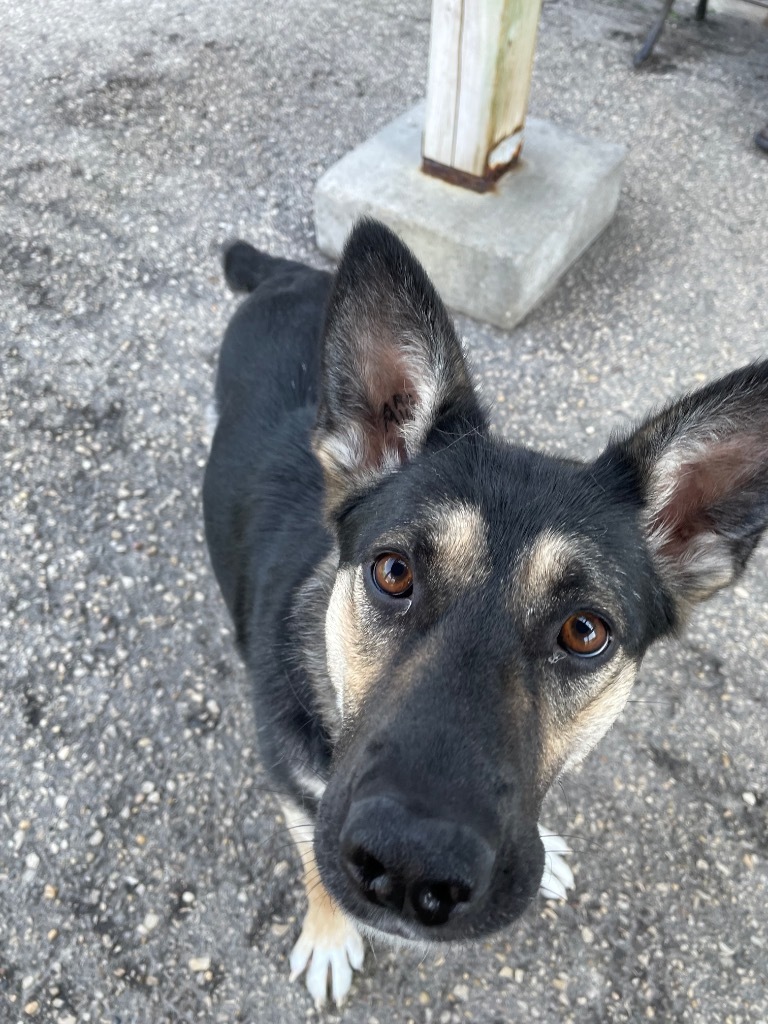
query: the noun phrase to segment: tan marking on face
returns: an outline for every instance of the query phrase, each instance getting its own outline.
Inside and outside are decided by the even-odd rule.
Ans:
[[[615,721],[627,702],[638,671],[639,663],[617,656],[604,669],[606,678],[596,695],[569,720],[565,708],[558,708],[550,703],[543,709],[542,722],[542,773],[548,782],[579,764],[604,735]]]
[[[545,529],[535,540],[529,550],[523,554],[518,570],[514,578],[514,603],[523,607],[536,607],[546,600],[556,585],[563,577],[573,559],[575,544],[573,538]]]
[[[434,507],[428,511],[427,518],[437,562],[437,569],[444,582],[457,586],[480,583],[489,578],[491,573],[491,562],[486,521],[478,508],[462,501]]]
[[[387,656],[387,637],[374,629],[370,607],[362,576],[363,568],[341,568],[337,574],[326,616],[326,647],[328,672],[336,692],[337,705],[342,716],[359,711],[367,693],[380,675],[383,662]]]

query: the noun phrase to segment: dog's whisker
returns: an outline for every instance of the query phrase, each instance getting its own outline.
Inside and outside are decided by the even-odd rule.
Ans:
[[[566,804],[566,809],[570,815],[570,804],[569,800],[562,778],[558,778],[558,786],[562,794]]]
[[[306,878],[305,883],[306,898],[310,900],[313,894],[324,886],[321,878],[314,879]]]

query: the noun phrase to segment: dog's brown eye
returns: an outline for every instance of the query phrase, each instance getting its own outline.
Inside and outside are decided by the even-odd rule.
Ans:
[[[378,557],[372,566],[372,573],[375,584],[383,593],[393,597],[406,597],[411,594],[413,583],[413,576],[411,568],[401,556],[393,553],[387,553]]]
[[[602,653],[609,644],[611,637],[609,628],[603,620],[594,614],[586,612],[580,612],[569,617],[562,626],[558,639],[561,646],[570,653],[584,657],[591,657]]]

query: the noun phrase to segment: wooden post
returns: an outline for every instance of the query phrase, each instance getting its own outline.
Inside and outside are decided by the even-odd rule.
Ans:
[[[422,142],[423,171],[478,191],[485,191],[520,155],[529,95],[537,29],[542,0],[433,0],[425,125]]]

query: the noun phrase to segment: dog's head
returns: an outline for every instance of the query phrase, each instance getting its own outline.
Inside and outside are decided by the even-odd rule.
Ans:
[[[627,700],[643,653],[652,641],[680,624],[690,606],[732,581],[743,566],[768,519],[768,364],[747,368],[681,401],[609,446],[592,464],[575,464],[512,445],[492,435],[448,314],[415,257],[383,226],[363,221],[352,234],[341,261],[327,316],[320,408],[313,444],[326,476],[327,517],[338,544],[338,565],[326,620],[327,663],[337,700],[338,742],[315,833],[316,854],[325,885],[347,911],[372,928],[411,939],[461,939],[497,929],[521,914],[537,890],[544,865],[537,824],[542,799],[558,774],[580,760],[611,725]]]

